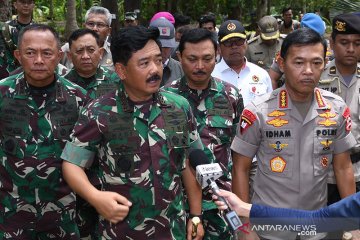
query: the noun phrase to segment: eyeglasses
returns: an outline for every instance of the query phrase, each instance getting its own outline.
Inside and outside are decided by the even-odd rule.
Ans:
[[[233,45],[237,46],[241,46],[244,45],[244,44],[246,40],[241,38],[236,38],[233,40],[228,40],[223,42],[222,44],[226,47],[232,47]]]
[[[106,24],[101,22],[88,22],[84,23],[87,24],[85,25],[91,28],[94,28],[95,26],[99,29],[103,29],[107,27],[110,27]]]

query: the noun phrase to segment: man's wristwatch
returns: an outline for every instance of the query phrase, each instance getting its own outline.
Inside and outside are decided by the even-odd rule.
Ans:
[[[196,237],[197,233],[197,228],[199,223],[200,225],[202,218],[202,216],[200,215],[189,214],[189,219],[190,217],[193,226],[192,229],[192,237]]]

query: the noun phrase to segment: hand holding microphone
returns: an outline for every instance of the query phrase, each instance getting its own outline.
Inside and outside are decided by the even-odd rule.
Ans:
[[[223,197],[218,194],[220,190],[215,181],[217,179],[223,175],[223,171],[218,163],[212,163],[210,164],[208,159],[206,155],[203,151],[198,149],[195,149],[190,152],[189,157],[189,162],[191,167],[196,170],[196,178],[203,189],[208,186],[217,197],[219,201],[221,201],[228,207],[224,209],[224,213],[223,217],[229,226],[232,231],[236,231],[242,224],[236,212],[230,209],[231,208],[227,205],[227,201]]]

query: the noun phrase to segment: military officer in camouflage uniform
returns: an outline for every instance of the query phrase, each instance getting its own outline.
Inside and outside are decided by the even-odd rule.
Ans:
[[[18,65],[17,61],[13,55],[14,45],[11,45],[12,43],[10,35],[9,28],[8,24],[4,22],[0,22],[0,79],[2,79],[9,76],[9,73],[16,69]]]
[[[231,84],[212,77],[211,74],[215,66],[215,60],[217,47],[217,43],[210,31],[201,28],[197,28],[184,33],[180,41],[179,48],[179,59],[186,75],[179,80],[171,82],[165,86],[165,89],[176,93],[188,99],[196,118],[197,128],[206,154],[211,162],[219,163],[224,172],[224,176],[220,178],[218,183],[223,189],[231,190],[231,173],[232,161],[230,147],[231,142],[234,136],[239,119],[239,112],[242,111],[243,105],[241,96],[236,88]],[[204,239],[232,239],[231,232],[212,201],[210,194],[206,194],[203,197],[202,209],[203,207],[203,216],[202,216],[205,232]]]
[[[0,220],[1,224],[0,233],[0,239],[79,239],[79,233],[75,221],[75,195],[62,177],[61,160],[60,155],[78,117],[80,109],[86,103],[86,93],[84,89],[53,73],[61,57],[60,43],[57,33],[49,26],[33,24],[25,27],[19,36],[19,49],[15,51],[15,56],[22,65],[25,72],[4,79],[0,84],[0,139],[1,143],[0,188]]]
[[[104,50],[100,47],[99,36],[95,31],[88,29],[79,29],[74,31],[69,38],[70,51],[68,53],[68,57],[72,62],[74,67],[63,77],[77,84],[87,90],[88,95],[92,98],[97,98],[111,91],[115,91],[118,87],[120,79],[116,73],[103,66],[98,66]],[[95,209],[90,206],[82,199],[78,196],[77,201],[77,218],[80,234],[82,238],[87,238],[91,233],[93,237],[97,235],[96,228],[98,215]],[[96,177],[97,169],[95,165],[86,173],[91,180],[92,184],[100,189],[100,180]]]
[[[246,52],[246,56],[247,60],[263,68],[267,71],[269,70],[272,63],[276,55],[276,53],[280,51],[281,45],[284,37],[280,35],[278,28],[278,23],[275,17],[269,16],[265,16],[258,21],[258,27],[260,31],[260,35],[248,41],[248,48]],[[273,86],[274,90],[277,86]]]
[[[352,127],[352,132],[358,142],[351,150],[351,155],[350,155],[354,170],[356,185],[356,190],[360,191],[360,128],[359,130],[360,120],[359,118],[360,114],[359,104],[360,90],[360,65],[358,61],[360,54],[360,16],[349,13],[336,16],[333,20],[333,31],[330,41],[335,57],[326,67],[319,82],[319,87],[338,95],[348,104],[351,113]],[[341,198],[337,189],[335,177],[333,172],[330,172],[328,182],[328,204],[331,204],[340,200]]]
[[[201,222],[196,229],[189,223],[186,231],[185,213],[183,200],[182,183],[189,194],[190,213],[197,215],[201,214],[201,189],[189,168],[187,157],[189,148],[203,148],[196,127],[196,122],[186,98],[159,89],[162,75],[162,63],[160,44],[157,40],[160,32],[156,28],[147,29],[141,26],[121,29],[112,40],[112,54],[115,64],[115,68],[122,81],[117,90],[92,101],[82,112],[74,129],[72,142],[67,143],[62,155],[64,174],[67,181],[76,192],[94,206],[100,215],[98,230],[102,239],[191,239],[192,230],[196,230],[196,239],[201,239],[203,232]],[[102,189],[98,190],[90,183],[83,170],[91,166],[97,156],[99,160],[99,173],[102,183]]]
[[[234,151],[233,160],[234,165],[232,186],[235,193],[244,201],[249,201],[248,186],[248,172],[250,168],[252,158],[256,155],[258,162],[258,170],[254,180],[254,194],[250,202],[277,207],[294,208],[311,210],[320,208],[326,205],[327,199],[327,178],[330,165],[333,165],[335,174],[341,197],[345,197],[355,192],[355,184],[349,151],[356,141],[351,131],[350,110],[342,99],[338,96],[322,89],[316,88],[325,64],[326,42],[313,29],[303,28],[289,34],[283,42],[279,64],[286,77],[285,85],[269,94],[254,101],[245,108],[241,115],[239,128],[231,147]],[[297,233],[293,232],[275,232],[266,231],[258,233],[265,239],[296,239]],[[314,238],[325,237],[318,234]]]
[[[87,90],[88,94],[93,98],[99,97],[113,90],[116,90],[120,80],[117,74],[105,67],[99,65],[104,49],[100,47],[100,42],[98,34],[92,30],[88,29],[80,29],[73,32],[69,38],[70,51],[68,53],[68,57],[72,62],[74,66],[64,77],[69,80],[77,84]]]

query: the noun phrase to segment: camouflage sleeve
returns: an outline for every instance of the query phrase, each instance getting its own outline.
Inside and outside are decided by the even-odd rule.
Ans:
[[[257,151],[261,141],[261,130],[260,132],[261,125],[259,115],[255,106],[251,102],[243,111],[241,115],[236,134],[231,146],[231,149],[236,152],[247,157],[253,158]]]
[[[338,154],[346,151],[355,146],[356,142],[355,138],[351,132],[351,126],[350,109],[344,103],[345,107],[341,109],[342,114],[339,117],[339,126],[337,130],[337,133],[336,138],[334,144],[334,154]]]
[[[72,143],[67,143],[63,152],[62,157],[65,160],[75,164],[82,167],[90,167],[95,156],[100,142],[102,138],[102,133],[98,124],[98,117],[94,114],[92,114],[93,110],[93,102],[82,109],[80,113],[79,118],[75,126],[71,135]]]

